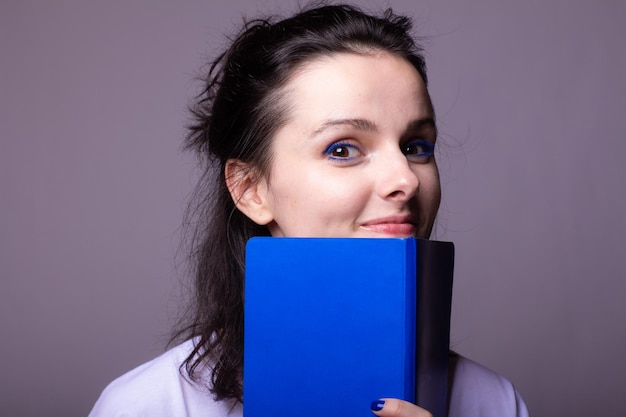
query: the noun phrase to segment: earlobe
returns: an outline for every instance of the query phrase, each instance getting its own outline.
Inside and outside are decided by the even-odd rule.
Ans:
[[[273,220],[273,215],[268,203],[268,190],[266,180],[255,172],[255,169],[248,164],[237,159],[230,159],[226,162],[225,169],[225,176],[226,184],[237,209],[257,224],[262,225],[266,225]]]

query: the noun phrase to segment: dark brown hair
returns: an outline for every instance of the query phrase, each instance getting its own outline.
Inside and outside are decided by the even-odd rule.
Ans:
[[[195,271],[195,299],[190,305],[188,321],[176,337],[196,337],[195,347],[180,369],[198,382],[203,368],[207,366],[211,368],[211,381],[205,381],[216,400],[231,399],[243,401],[242,384],[243,350],[243,303],[244,255],[246,241],[253,236],[270,235],[267,227],[258,225],[237,210],[226,185],[224,169],[227,161],[232,158],[246,162],[261,175],[267,174],[271,159],[270,146],[275,132],[285,121],[287,110],[282,99],[282,88],[297,69],[314,59],[330,54],[345,53],[365,54],[374,51],[386,51],[404,58],[414,66],[426,83],[426,72],[421,50],[410,34],[411,20],[388,10],[378,17],[367,14],[355,7],[346,5],[326,5],[304,10],[289,18],[274,22],[271,18],[247,22],[227,50],[212,63],[204,81],[204,88],[191,109],[193,117],[185,147],[198,153],[205,168],[188,211],[191,228],[191,258]]]

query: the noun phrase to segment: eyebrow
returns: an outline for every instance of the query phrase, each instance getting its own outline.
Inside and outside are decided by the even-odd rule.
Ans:
[[[370,120],[354,118],[356,119],[332,119],[326,121],[311,134],[311,137],[315,136],[321,133],[325,130],[332,127],[345,125],[350,126],[362,131],[375,132],[377,128],[376,124]],[[406,128],[407,132],[419,130],[425,128],[431,128],[437,131],[436,124],[433,117],[425,117],[425,118],[414,120],[409,123]]]
[[[311,134],[311,137],[315,136],[319,134],[325,130],[332,127],[345,125],[353,127],[359,130],[372,132],[377,130],[375,123],[366,119],[332,119],[326,121]]]
[[[411,121],[408,125],[406,130],[408,131],[412,131],[419,130],[423,128],[431,128],[435,130],[436,131],[437,130],[436,125],[434,118],[430,117],[426,117],[426,118],[419,119]]]

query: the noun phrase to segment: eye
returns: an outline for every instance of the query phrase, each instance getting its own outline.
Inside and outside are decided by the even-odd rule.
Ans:
[[[330,145],[323,153],[327,157],[332,160],[347,161],[351,160],[360,156],[362,156],[362,152],[360,148],[355,145],[348,143],[342,142],[338,142]]]
[[[419,140],[421,141],[415,141],[402,145],[402,152],[409,157],[418,158],[428,158],[433,155],[435,145],[426,141]]]

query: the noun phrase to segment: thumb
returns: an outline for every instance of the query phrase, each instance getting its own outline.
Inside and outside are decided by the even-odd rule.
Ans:
[[[397,399],[387,398],[383,398],[372,402],[371,409],[374,414],[381,417],[433,417],[431,413],[424,409],[416,405],[409,402]]]

